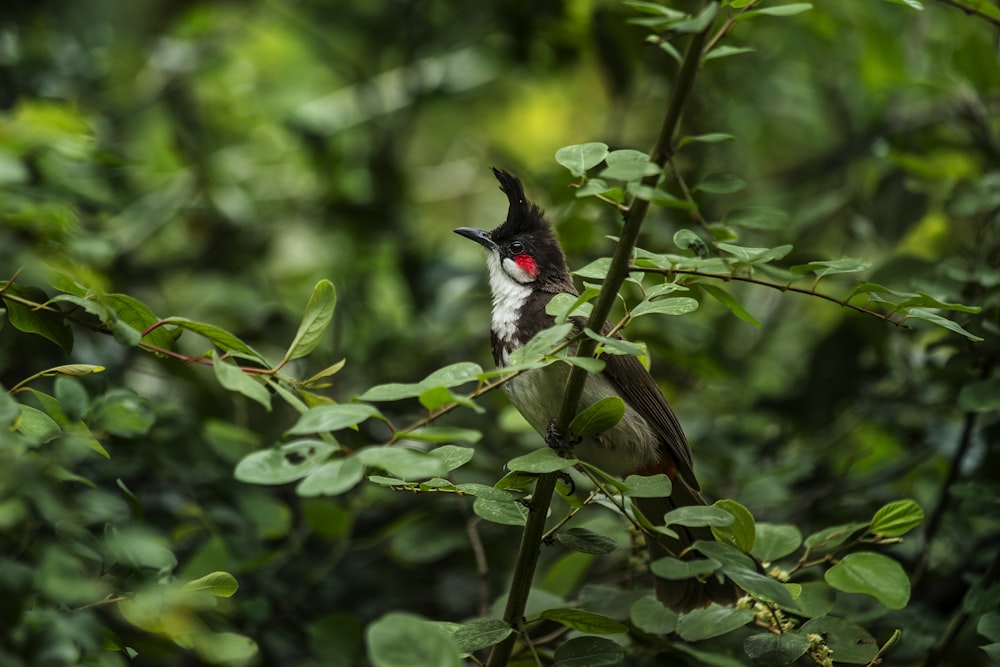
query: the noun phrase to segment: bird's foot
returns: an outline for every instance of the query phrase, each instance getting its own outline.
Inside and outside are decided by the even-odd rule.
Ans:
[[[574,447],[581,442],[582,438],[577,438],[569,440],[560,430],[557,425],[556,421],[553,417],[549,422],[547,427],[545,440],[547,445],[562,457],[567,458],[572,457]]]

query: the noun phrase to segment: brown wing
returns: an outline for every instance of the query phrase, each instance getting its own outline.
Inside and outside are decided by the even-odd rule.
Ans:
[[[655,381],[637,358],[629,355],[606,354],[601,357],[605,364],[604,374],[618,389],[623,399],[637,411],[659,434],[662,448],[672,457],[680,474],[692,489],[696,490],[700,489],[693,472],[693,464],[691,451],[683,431],[676,417]]]

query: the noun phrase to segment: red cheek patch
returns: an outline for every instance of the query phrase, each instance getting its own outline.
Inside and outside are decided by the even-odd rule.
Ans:
[[[525,253],[517,255],[513,258],[518,267],[534,278],[538,273],[538,269],[535,260],[529,255]]]

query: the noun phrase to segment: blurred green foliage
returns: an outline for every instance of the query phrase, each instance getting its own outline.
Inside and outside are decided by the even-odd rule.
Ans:
[[[377,446],[463,392],[431,373],[456,362],[488,362],[488,298],[479,253],[450,233],[458,225],[493,227],[505,213],[487,166],[516,170],[554,221],[574,268],[610,254],[619,221],[613,209],[580,197],[554,155],[561,147],[601,141],[615,149],[649,148],[675,76],[674,39],[649,44],[638,7],[612,0],[442,2],[140,2],[7,2],[0,11],[0,283],[5,314],[0,335],[0,501],[0,662],[4,665],[386,665],[452,644],[450,623],[488,615],[507,584],[519,528],[479,518],[517,505],[518,481],[493,490],[506,461],[540,447],[538,439],[495,391],[435,422],[419,441],[461,445],[429,457]],[[927,1],[822,3],[794,16],[761,15],[737,22],[702,69],[681,126],[687,141],[672,160],[706,224],[679,206],[654,207],[639,244],[653,253],[673,253],[723,227],[740,248],[792,246],[781,267],[858,257],[864,282],[983,310],[941,312],[981,342],[913,318],[907,330],[810,296],[726,281],[691,289],[701,307],[684,317],[638,317],[627,335],[646,344],[654,371],[693,442],[699,477],[711,496],[739,500],[757,519],[755,556],[781,559],[832,525],[900,527],[879,510],[900,498],[914,498],[927,518],[887,552],[902,565],[911,590],[906,607],[862,595],[804,590],[818,610],[809,631],[845,636],[828,609],[864,627],[866,648],[903,636],[887,653],[893,664],[985,665],[998,656],[1000,443],[1000,86],[994,5],[980,2],[979,15]],[[546,633],[568,626],[575,641],[541,648],[544,658],[663,664],[638,631],[629,646],[611,619],[650,634],[672,632],[670,659],[680,664],[776,664],[804,646],[752,638],[743,609],[709,619],[671,618],[642,598],[649,575],[623,594],[626,572],[639,571],[624,523],[611,510],[588,507],[575,522],[577,545],[610,535],[620,548],[587,554],[557,545],[545,547],[530,611]],[[321,491],[246,475],[248,459],[287,439],[306,463],[339,448],[368,465],[326,468]],[[349,401],[385,384],[422,382],[402,401],[376,403],[381,413],[306,412],[337,436],[315,432],[299,411]],[[280,368],[278,377],[190,361],[215,348],[241,352],[224,334]],[[501,640],[505,630],[480,617],[459,644],[472,652]],[[858,282],[849,274],[825,277],[818,288],[844,299]],[[462,494],[443,484],[398,491],[400,481],[446,475]],[[734,631],[705,641],[708,620]],[[697,15],[701,3],[678,1],[670,7]],[[566,615],[568,605],[601,617]],[[832,576],[851,578],[851,560]]]

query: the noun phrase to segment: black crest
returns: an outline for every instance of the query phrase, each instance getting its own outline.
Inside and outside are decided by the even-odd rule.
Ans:
[[[511,238],[521,233],[536,234],[543,233],[552,234],[550,225],[545,219],[542,210],[537,206],[527,201],[521,182],[518,178],[504,170],[493,168],[493,172],[499,183],[501,191],[508,197],[509,207],[506,220],[490,233],[494,241]]]

